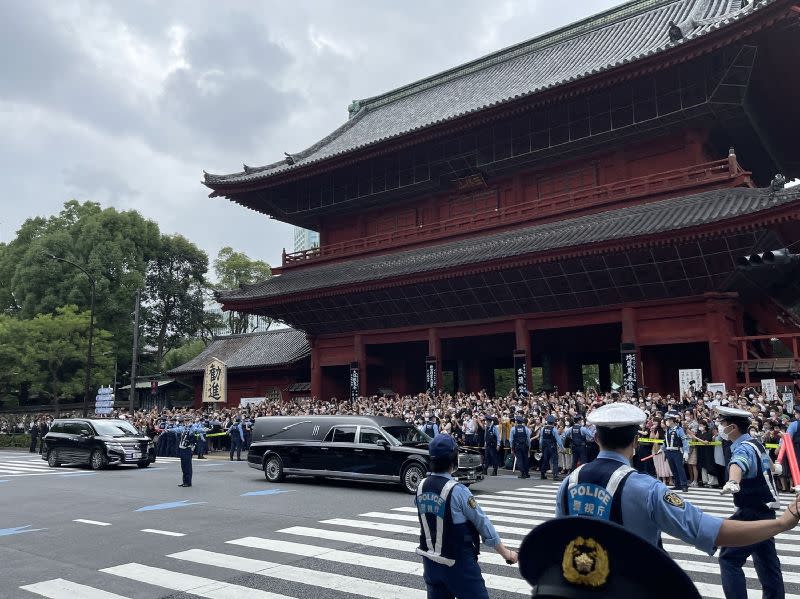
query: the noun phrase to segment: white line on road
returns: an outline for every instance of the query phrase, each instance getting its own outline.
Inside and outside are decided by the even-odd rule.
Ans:
[[[167,536],[177,537],[181,537],[186,536],[185,533],[181,533],[163,530],[151,529],[142,529],[141,532],[156,534]]]
[[[292,599],[287,596],[201,577],[181,573],[136,563],[130,563],[100,570],[103,572],[152,585],[209,599],[240,599],[244,597],[251,599]]]
[[[87,524],[101,526],[111,526],[111,523],[85,519],[73,519],[74,522]]]
[[[74,599],[77,597],[81,599],[129,599],[123,596],[73,582],[59,578],[19,587],[23,590],[51,599]]]

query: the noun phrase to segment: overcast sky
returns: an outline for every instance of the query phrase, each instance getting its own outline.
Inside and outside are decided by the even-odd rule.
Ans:
[[[213,256],[225,244],[277,265],[282,247],[292,247],[292,228],[220,198],[211,199],[201,182],[203,169],[216,174],[240,171],[242,163],[255,166],[281,159],[284,151],[297,152],[319,140],[347,119],[347,105],[354,99],[372,96],[555,28],[620,3],[616,0],[553,1],[417,0],[162,1],[52,1],[8,0],[0,2],[0,132],[0,170],[3,182],[0,241],[8,242],[26,217],[56,213],[67,199],[91,200],[120,209],[134,208],[159,224],[163,232],[180,232]]]

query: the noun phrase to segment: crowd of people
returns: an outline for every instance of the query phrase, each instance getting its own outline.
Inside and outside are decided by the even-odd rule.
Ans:
[[[420,427],[434,422],[437,432],[449,433],[462,446],[484,447],[487,427],[495,423],[500,447],[499,467],[512,468],[511,432],[517,418],[531,431],[531,459],[534,470],[541,466],[540,432],[547,427],[549,418],[560,439],[556,475],[567,473],[573,465],[569,440],[571,429],[594,408],[613,401],[628,401],[644,410],[648,417],[640,432],[641,440],[634,465],[671,485],[676,485],[678,480],[662,450],[668,433],[666,414],[677,414],[676,423],[690,440],[684,475],[688,486],[720,486],[724,483],[729,444],[721,439],[715,423],[714,408],[719,405],[744,409],[753,414],[750,435],[764,444],[778,444],[794,416],[782,401],[768,399],[752,388],[738,393],[687,393],[682,396],[653,393],[638,398],[611,392],[601,393],[591,389],[585,392],[542,393],[519,397],[514,391],[502,397],[490,396],[485,392],[430,395],[363,397],[354,402],[347,399],[318,400],[314,398],[289,401],[271,399],[241,407],[214,407],[140,410],[130,414],[125,408],[115,410],[108,416],[128,419],[138,429],[158,441],[164,431],[176,425],[178,417],[194,426],[200,440],[196,452],[200,458],[210,451],[246,450],[250,442],[250,433],[255,417],[283,415],[375,415],[401,419]],[[0,433],[32,433],[32,445],[47,433],[52,416],[41,414],[16,418],[7,415],[0,423]],[[158,445],[160,455],[175,455],[174,442],[167,436]],[[588,434],[586,453],[590,460],[596,453],[596,446]],[[782,491],[791,488],[787,476],[779,479]]]

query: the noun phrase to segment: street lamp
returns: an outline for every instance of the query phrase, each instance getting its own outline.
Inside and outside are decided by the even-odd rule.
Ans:
[[[90,321],[88,335],[88,343],[87,362],[85,374],[83,416],[88,417],[91,390],[90,387],[92,363],[94,315],[95,311],[95,298],[96,282],[93,276],[83,267],[76,263],[64,258],[58,257],[52,254],[44,253],[45,256],[53,260],[66,263],[75,267],[84,273],[91,283],[90,314]]]

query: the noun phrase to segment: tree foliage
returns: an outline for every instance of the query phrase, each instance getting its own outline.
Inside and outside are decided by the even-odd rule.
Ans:
[[[203,251],[180,235],[162,236],[158,253],[148,267],[143,298],[145,340],[154,347],[154,362],[157,372],[162,370],[164,356],[171,350],[181,346],[187,339],[197,336],[203,325],[205,276],[208,269],[208,257]]]
[[[251,259],[244,253],[235,251],[232,247],[226,246],[220,250],[217,257],[214,261],[214,268],[217,279],[216,288],[221,289],[236,289],[243,285],[249,285],[266,280],[272,276],[271,267],[265,261]],[[231,334],[241,334],[253,331],[257,325],[253,316],[236,312],[228,311],[223,318],[228,329]],[[271,322],[267,322],[267,329],[271,323]]]

